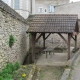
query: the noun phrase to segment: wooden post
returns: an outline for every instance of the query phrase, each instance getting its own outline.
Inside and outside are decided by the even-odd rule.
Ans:
[[[77,48],[77,35],[75,35],[75,52]]]
[[[34,64],[35,60],[35,42],[36,34],[35,33],[31,33],[31,44],[32,56],[32,61]]]
[[[43,47],[45,50],[45,32],[43,35]]]
[[[70,49],[70,45],[71,35],[72,34],[68,33],[68,60],[69,60],[71,56]]]

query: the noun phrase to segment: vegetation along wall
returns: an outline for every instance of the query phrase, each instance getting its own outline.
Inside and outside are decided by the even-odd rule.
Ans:
[[[26,31],[28,27],[26,20],[17,13],[6,4],[4,3],[0,0],[0,69],[1,69],[9,62],[14,62],[18,61],[21,65],[23,63],[24,59],[24,58],[26,55],[28,48],[28,42],[29,44],[28,35],[27,36]]]

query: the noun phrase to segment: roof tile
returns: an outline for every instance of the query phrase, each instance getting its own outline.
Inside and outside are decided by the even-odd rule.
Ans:
[[[29,16],[29,18],[28,19],[30,27],[29,28],[27,31],[28,32],[59,32],[62,33],[60,32],[64,33],[63,32],[67,33],[71,32],[70,33],[75,31],[75,27],[78,28],[78,26],[76,26],[77,21],[78,19],[78,15],[74,14],[34,14],[36,15],[31,16],[33,15]]]

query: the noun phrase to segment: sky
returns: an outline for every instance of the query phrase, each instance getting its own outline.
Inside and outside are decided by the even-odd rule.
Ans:
[[[1,0],[3,1],[9,5],[10,7],[11,3],[11,0]]]

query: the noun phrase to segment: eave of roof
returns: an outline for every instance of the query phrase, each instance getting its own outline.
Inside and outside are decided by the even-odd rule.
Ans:
[[[30,28],[26,31],[30,33],[33,32],[45,32],[45,33],[49,32],[56,33],[54,32],[59,33],[70,33],[75,32],[75,28],[78,28],[77,24],[76,24],[78,20],[78,15],[74,14],[37,14],[29,16],[28,20],[29,22],[30,27],[28,27]]]

